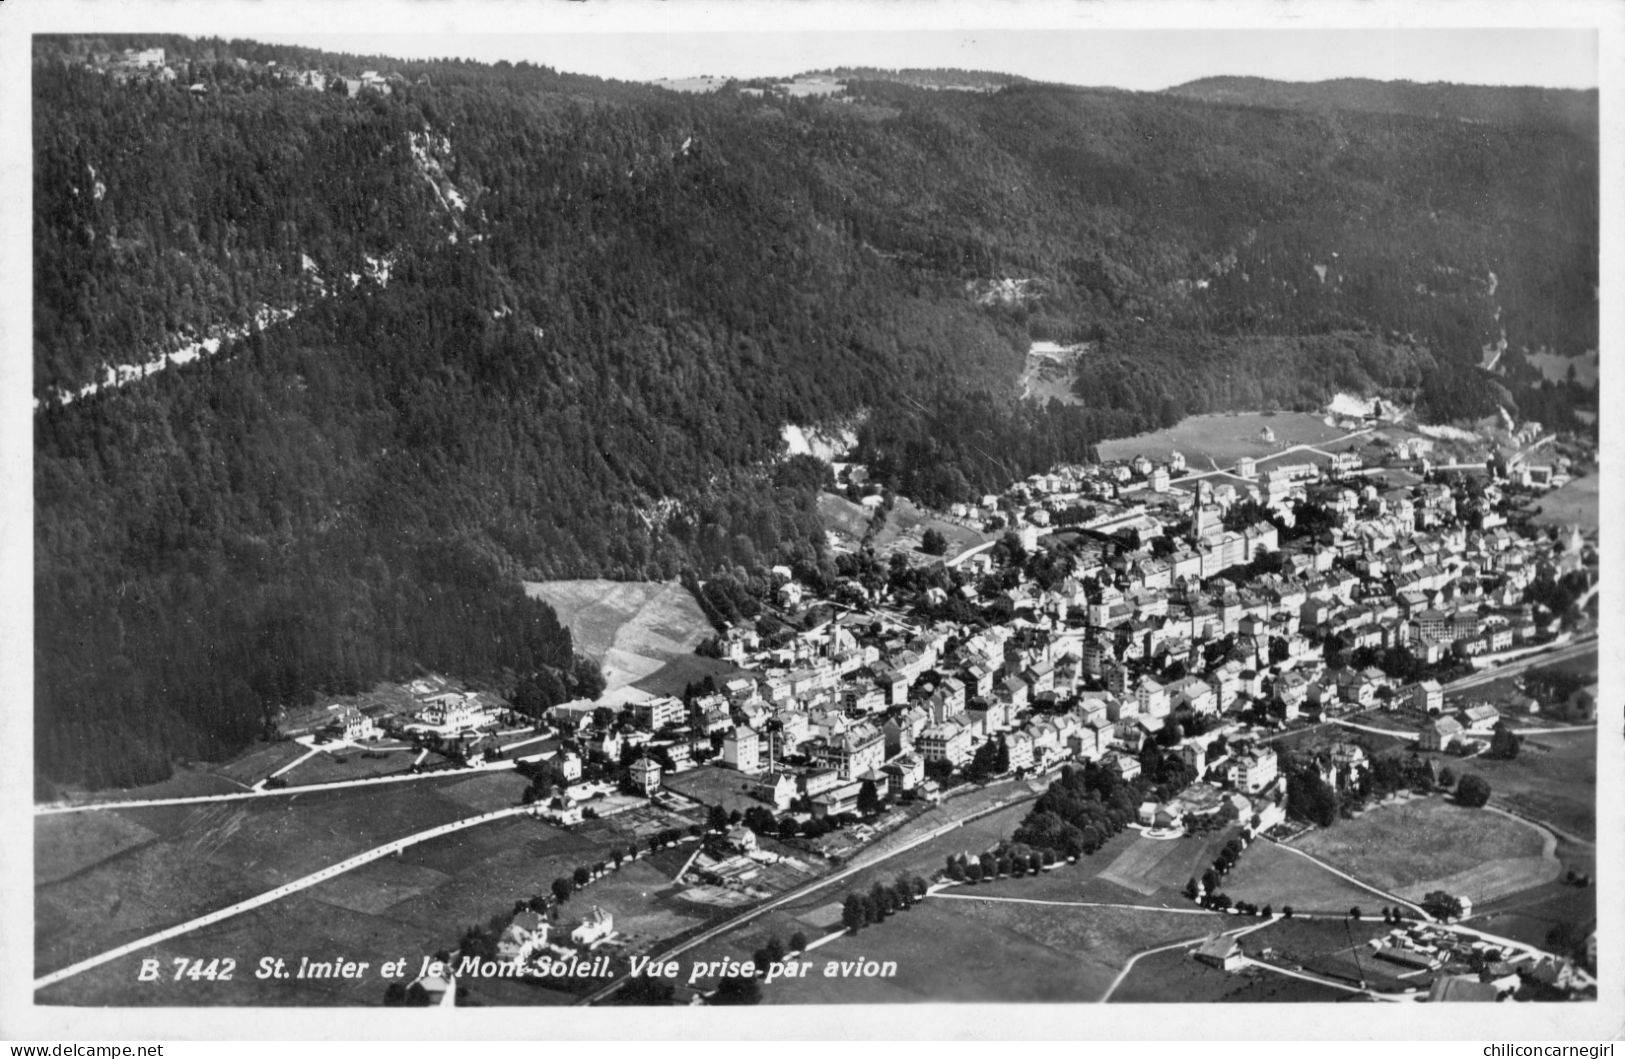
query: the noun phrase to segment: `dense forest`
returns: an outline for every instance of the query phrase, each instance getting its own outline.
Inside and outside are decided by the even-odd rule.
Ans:
[[[1200,79],[1167,89],[1167,94],[1218,103],[1271,107],[1279,109],[1310,109],[1400,114],[1460,122],[1539,127],[1557,126],[1583,137],[1596,136],[1599,100],[1596,93],[1525,86],[1488,86],[1440,83],[1389,82],[1355,78],[1332,79],[1316,82],[1283,82],[1254,77],[1221,76]]]
[[[48,779],[103,786],[161,778],[175,759],[230,754],[286,704],[429,666],[504,682],[573,666],[568,632],[517,588],[518,577],[750,578],[776,562],[816,562],[824,545],[814,503],[819,479],[779,465],[783,425],[861,421],[859,453],[882,483],[931,504],[966,497],[1193,411],[1317,405],[1339,389],[1406,394],[1441,419],[1527,404],[1560,423],[1584,390],[1485,375],[1475,367],[1487,342],[1578,352],[1596,347],[1596,132],[1362,112],[1300,112],[1014,82],[990,93],[929,91],[867,72],[836,99],[677,93],[504,63],[404,62],[229,41],[38,37],[34,75],[37,763]],[[1078,405],[1016,402],[1015,381],[1032,338],[1091,342]],[[212,331],[225,339],[218,354],[67,405],[56,397]],[[119,49],[163,46],[175,79],[115,69]],[[259,332],[244,325],[267,306],[294,316]],[[1015,299],[985,296],[1006,278],[1029,281]],[[346,89],[366,69],[389,90]],[[300,71],[331,75],[321,88],[302,87]]]

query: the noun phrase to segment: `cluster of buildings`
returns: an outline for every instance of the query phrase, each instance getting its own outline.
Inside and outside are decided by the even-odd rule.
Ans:
[[[185,81],[184,87],[196,95],[208,94],[208,81],[188,81],[184,75],[200,76],[216,67],[216,59],[172,61],[163,47],[96,51],[85,57],[88,66],[123,81],[148,80],[169,84]],[[237,57],[227,61],[230,68],[242,71],[252,70],[268,76],[280,85],[316,91],[343,91],[352,99],[366,90],[388,95],[407,81],[399,74],[367,70],[355,76],[330,70],[304,69],[280,64],[274,60],[260,63]]]
[[[591,703],[556,707],[552,720],[613,758],[626,739],[647,743],[680,770],[706,758],[743,774],[766,805],[821,816],[854,810],[865,782],[884,795],[930,797],[992,741],[1011,772],[1049,769],[1065,761],[1099,760],[1132,779],[1140,745],[1182,717],[1205,718],[1179,746],[1214,796],[1147,810],[1152,822],[1170,823],[1194,811],[1273,816],[1282,803],[1273,751],[1248,739],[1254,728],[1381,707],[1413,712],[1444,747],[1461,732],[1487,732],[1497,719],[1491,706],[1444,718],[1442,689],[1435,680],[1398,681],[1376,666],[1339,664],[1364,649],[1406,649],[1422,665],[1493,653],[1547,639],[1551,617],[1525,600],[1529,584],[1579,568],[1586,546],[1578,537],[1521,536],[1503,523],[1495,481],[1465,489],[1362,465],[1359,455],[1341,452],[1316,461],[1187,477],[1181,459],[1060,467],[985,500],[1029,551],[1065,542],[1065,575],[1037,581],[1007,568],[1000,548],[971,549],[947,560],[917,555],[916,563],[943,563],[947,574],[923,592],[842,581],[870,603],[769,643],[744,624],[722,634],[722,654],[742,672],[696,700],[657,699],[631,706],[632,731],[593,727]],[[924,618],[951,593],[985,614],[1009,615],[987,628]],[[817,594],[779,567],[780,606],[804,613]],[[1267,513],[1287,523],[1300,501],[1319,509],[1316,529],[1287,539]],[[1326,765],[1339,787],[1366,766],[1358,746]],[[638,785],[658,786],[658,767],[645,764]]]
[[[418,733],[473,738],[475,733],[498,723],[509,710],[500,698],[489,693],[471,692],[455,689],[441,679],[418,679],[403,689],[410,699],[400,706],[377,702],[362,706],[343,704],[329,705],[319,731],[330,737],[357,744],[391,735],[407,735]]]

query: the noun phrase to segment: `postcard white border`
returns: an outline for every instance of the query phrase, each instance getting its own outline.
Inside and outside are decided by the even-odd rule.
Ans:
[[[1622,742],[1620,599],[1604,591],[1599,679],[1608,692],[1600,706],[1598,871],[1601,998],[1594,1004],[1510,1005],[949,1005],[727,1009],[476,1009],[429,1013],[376,1009],[100,1009],[35,1007],[32,1002],[32,787],[27,761],[32,745],[32,544],[30,362],[30,35],[41,32],[172,32],[195,36],[252,37],[292,26],[331,26],[335,31],[364,32],[399,26],[435,36],[479,31],[573,33],[821,30],[833,25],[904,31],[926,28],[1362,28],[1565,27],[1597,30],[1602,122],[1602,378],[1607,399],[1621,397],[1619,372],[1611,367],[1621,335],[1620,189],[1625,186],[1619,136],[1625,51],[1625,5],[1605,2],[1351,3],[1152,3],[866,2],[834,0],[656,3],[645,0],[540,4],[381,0],[352,3],[106,2],[15,0],[0,7],[0,139],[8,148],[0,162],[0,275],[7,279],[0,317],[7,353],[0,360],[0,477],[8,503],[0,507],[0,572],[5,588],[0,634],[15,697],[0,713],[0,743],[15,751],[1,774],[0,876],[8,890],[0,912],[0,1032],[11,1039],[375,1040],[824,1038],[1027,1039],[1451,1039],[1475,1041],[1613,1039],[1625,1024],[1624,903],[1618,898],[1625,834],[1621,826]],[[1603,582],[1621,585],[1621,551],[1610,530],[1620,511],[1621,423],[1605,415],[1602,425]]]

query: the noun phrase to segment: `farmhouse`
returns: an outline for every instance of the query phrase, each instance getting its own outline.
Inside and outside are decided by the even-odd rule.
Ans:
[[[1197,961],[1226,971],[1234,971],[1243,965],[1244,957],[1241,948],[1234,938],[1222,936],[1213,936],[1196,949],[1193,955]]]

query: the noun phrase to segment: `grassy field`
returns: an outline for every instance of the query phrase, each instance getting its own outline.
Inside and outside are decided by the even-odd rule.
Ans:
[[[387,981],[375,976],[383,960],[420,957],[441,948],[453,949],[465,928],[510,911],[515,902],[545,891],[553,879],[607,857],[610,845],[624,845],[627,837],[606,823],[586,833],[571,833],[530,819],[512,819],[412,847],[399,856],[376,861],[296,895],[60,983],[39,995],[44,1004],[197,1005],[378,1004]],[[693,917],[626,899],[664,881],[665,876],[638,861],[591,884],[562,907],[561,925],[571,926],[597,902],[614,911],[623,930],[646,931],[688,923]],[[248,970],[264,957],[284,956],[296,962],[299,955],[373,961],[372,975],[359,981],[257,981]],[[237,957],[240,971],[233,982],[170,983],[161,988],[136,982],[140,958],[192,956]],[[522,983],[481,981],[472,986],[484,1002],[509,1004],[567,1003],[566,995]],[[207,861],[168,887],[183,892],[194,875],[210,909],[236,900],[228,886],[234,877]],[[77,957],[106,949],[124,938],[79,938],[71,953]],[[52,902],[41,902],[51,913],[41,930],[69,935],[64,912]]]
[[[1342,437],[1346,432],[1326,423],[1323,417],[1311,414],[1282,412],[1275,414],[1257,413],[1201,415],[1188,417],[1172,428],[1129,438],[1103,441],[1099,446],[1101,460],[1125,460],[1141,453],[1154,460],[1165,460],[1175,450],[1185,455],[1190,470],[1197,472],[1212,470],[1209,458],[1222,467],[1230,467],[1240,457],[1264,458],[1297,444],[1321,444]],[[1266,426],[1274,433],[1275,442],[1261,441],[1260,434]]]
[[[818,512],[826,530],[850,538],[855,542],[862,539],[872,521],[873,511],[834,493],[821,492],[817,499]]]
[[[1091,858],[1032,877],[1012,878],[953,889],[960,898],[1007,898],[1015,901],[936,898],[885,923],[816,950],[815,959],[891,959],[900,965],[896,980],[825,980],[777,983],[767,991],[769,1003],[961,1000],[1011,1001],[1096,999],[1131,952],[1177,937],[1201,937],[1210,917],[1166,913],[1158,908],[1191,908],[1177,892],[1159,888],[1151,897],[1104,879],[1101,873],[1127,849],[1146,841],[1130,830],[1113,838]],[[848,893],[866,892],[875,881],[891,882],[904,870],[927,878],[943,866],[947,854],[978,853],[1010,835],[1029,808],[1020,804],[966,825],[884,863],[760,917],[747,927],[706,944],[689,955],[698,960],[729,956],[744,960],[774,934],[784,941],[798,930],[815,939],[839,922],[840,903]],[[1032,901],[1140,904],[1145,911],[1022,903]]]
[[[752,782],[751,778],[736,770],[707,765],[662,778],[663,785],[707,806],[720,805],[731,812],[736,809],[742,812],[754,806],[767,806],[765,802],[750,795],[745,786]]]
[[[1579,522],[1584,534],[1595,538],[1599,527],[1600,500],[1599,495],[1600,477],[1594,473],[1574,479],[1563,486],[1544,495],[1537,501],[1540,511],[1532,520],[1535,524],[1565,526]]]
[[[987,535],[941,519],[918,507],[906,497],[898,497],[884,527],[875,540],[877,550],[901,545],[919,549],[925,530],[935,528],[948,542],[947,556],[951,557],[964,549],[976,546],[991,538]]]
[[[227,779],[208,770],[212,766],[202,765],[177,765],[172,776],[163,781],[139,787],[120,789],[103,789],[89,794],[65,787],[60,800],[64,802],[99,803],[132,800],[144,800],[235,793],[243,792],[248,785]]]
[[[817,973],[830,962],[865,960],[896,962],[895,978],[812,977],[778,982],[766,988],[764,1001],[771,1004],[925,1002],[1089,1002],[1097,1000],[1132,953],[1147,945],[1203,936],[1207,917],[1169,915],[1152,911],[1081,909],[933,898],[910,910],[817,949],[810,957]],[[761,941],[750,936],[750,950]]]
[[[1152,844],[1130,829],[1111,839],[1091,856],[1084,857],[1078,863],[1055,868],[1036,877],[1027,876],[980,883],[954,891],[975,896],[992,896],[1053,901],[1088,902],[1139,905],[1149,908],[1191,908],[1181,891],[1190,875],[1180,876],[1176,885],[1160,885],[1147,888],[1130,886],[1118,879],[1113,869],[1129,852]],[[1183,846],[1187,856],[1195,857],[1204,846],[1193,838],[1166,845]]]
[[[1595,731],[1549,734],[1527,733],[1518,757],[1510,761],[1477,759],[1469,767],[1490,782],[1493,803],[1548,823],[1567,833],[1593,840],[1596,835],[1596,796],[1597,737]]]
[[[743,671],[729,662],[705,657],[695,654],[687,654],[674,657],[646,676],[640,678],[625,687],[653,695],[674,695],[681,696],[689,685],[703,682],[706,677],[712,677],[720,682]]]
[[[1329,829],[1311,831],[1297,842],[1297,847],[1374,886],[1416,900],[1432,889],[1444,888],[1471,895],[1475,902],[1540,884],[1558,871],[1557,861],[1545,856],[1545,841],[1538,829],[1501,815],[1460,807],[1443,798],[1428,798],[1371,809],[1355,820],[1342,820]]]
[[[443,795],[436,780],[386,789],[321,792],[248,801],[45,816],[35,820],[36,848],[72,852],[72,858],[46,862],[51,874],[41,876],[36,885],[36,967],[46,971],[246,898],[393,839],[470,815],[473,811],[460,797]],[[517,776],[504,773],[481,778],[494,785],[509,783],[509,805],[518,800],[524,782]]]
[[[1202,874],[1234,832],[1228,829],[1201,838],[1189,837],[1172,840],[1136,839],[1099,874],[1102,879],[1125,887],[1146,896],[1161,893],[1165,896],[1180,894],[1190,878]]]
[[[1243,952],[1257,958],[1267,949],[1274,950],[1277,957],[1290,961],[1303,962],[1322,956],[1346,954],[1352,947],[1362,945],[1393,928],[1382,922],[1379,915],[1367,915],[1359,921],[1292,918],[1278,918],[1269,925],[1240,938]]]
[[[1590,650],[1548,665],[1535,668],[1532,672],[1543,672],[1562,673],[1578,676],[1583,676],[1595,682],[1598,674],[1598,654],[1594,644]]]
[[[1364,907],[1379,898],[1303,857],[1294,854],[1268,841],[1260,841],[1249,846],[1234,869],[1221,883],[1221,890],[1236,900],[1246,900],[1262,906],[1268,905],[1278,912],[1288,905],[1301,912],[1345,912],[1352,907]]]
[[[571,629],[576,649],[601,664],[609,692],[651,677],[674,659],[688,655],[714,631],[696,602],[688,592],[676,583],[581,580],[525,583],[527,594],[545,601],[557,611],[560,621]]]
[[[942,534],[949,544],[946,556],[951,557],[991,538],[987,535],[939,518],[916,506],[907,497],[897,497],[881,531],[876,534],[873,543],[878,553],[893,549],[919,551],[925,530],[933,528]],[[863,539],[872,521],[873,511],[836,494],[822,492],[818,499],[819,513],[827,529],[849,539],[853,546]]]
[[[1553,929],[1559,926],[1567,927],[1573,938],[1582,939],[1597,924],[1597,885],[1580,887],[1560,877],[1542,885],[1475,906],[1470,922],[1475,927],[1532,944],[1545,946]],[[1558,842],[1557,856],[1564,870],[1595,877],[1595,851],[1591,848],[1568,842]]]
[[[375,752],[378,756],[370,757],[360,750],[344,747],[316,754],[280,776],[290,786],[310,785],[407,773],[419,754],[410,750]],[[446,765],[447,759],[431,753],[423,762],[424,768]]]
[[[307,753],[307,748],[291,740],[260,744],[229,762],[209,767],[211,772],[234,782],[249,785],[267,777]]]
[[[86,812],[36,818],[34,832],[36,882],[40,884],[56,882],[155,839],[158,834],[133,820],[112,812]]]
[[[1522,356],[1526,362],[1537,369],[1549,382],[1566,382],[1570,369],[1574,372],[1575,380],[1582,385],[1593,386],[1597,383],[1599,375],[1599,359],[1595,350],[1575,356],[1566,356],[1544,350],[1535,353],[1523,352]]]
[[[1277,750],[1286,749],[1299,752],[1310,753],[1329,748],[1337,743],[1350,743],[1364,747],[1370,756],[1398,750],[1408,751],[1414,747],[1414,741],[1405,739],[1396,734],[1392,736],[1353,730],[1330,724],[1321,724],[1290,733],[1272,741]],[[1356,723],[1365,724],[1364,719]]]

